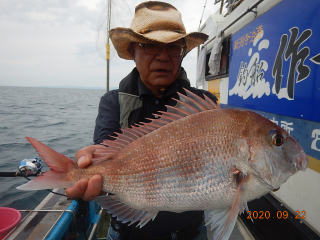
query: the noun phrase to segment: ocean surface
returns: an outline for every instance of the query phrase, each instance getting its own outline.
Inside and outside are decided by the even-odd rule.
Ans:
[[[40,157],[34,149],[24,137],[31,137],[37,139],[55,150],[75,160],[75,154],[80,148],[93,143],[93,134],[98,108],[100,98],[105,92],[104,90],[82,89],[44,88],[20,87],[6,87],[0,86],[0,172],[14,172],[18,171],[18,167],[21,160],[27,158]],[[18,209],[32,209],[37,206],[48,193],[46,190],[36,191],[27,191],[17,190],[16,187],[28,181],[22,177],[0,177],[0,207],[12,207]],[[49,170],[46,164],[42,161],[43,171]]]

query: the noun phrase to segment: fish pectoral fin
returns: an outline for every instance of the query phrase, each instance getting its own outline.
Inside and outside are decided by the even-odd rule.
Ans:
[[[245,183],[246,175],[241,172],[238,172],[236,178],[237,176],[237,181],[238,185],[236,195],[233,203],[231,208],[225,209],[221,209],[207,210],[203,213],[205,213],[205,221],[206,225],[211,224],[211,230],[217,228],[213,236],[214,240],[228,240],[234,227],[237,219],[238,214],[246,209],[248,212],[247,202],[245,196]]]
[[[234,218],[229,219],[231,211],[230,207],[229,209],[208,210],[204,211],[205,217],[205,225],[207,225],[211,224],[211,230],[217,228],[214,233],[213,238],[215,240],[225,240],[229,239],[229,235],[230,236],[235,224],[237,217],[238,216],[232,217]]]
[[[116,196],[112,195],[113,196],[104,196],[96,198],[93,200],[100,204],[103,208],[107,209],[109,213],[117,217],[117,220],[122,222],[125,223],[130,222],[129,226],[136,222],[140,221],[139,222],[138,226],[141,228],[151,220],[154,220],[158,213],[159,212],[152,212],[134,209],[135,208],[131,208],[123,203],[119,200],[118,200]]]

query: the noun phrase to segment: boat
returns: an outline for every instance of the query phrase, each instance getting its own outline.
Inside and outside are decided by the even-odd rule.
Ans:
[[[222,108],[247,109],[261,114],[287,130],[303,147],[309,158],[309,165],[306,172],[298,173],[292,177],[276,192],[271,193],[248,203],[249,210],[237,218],[237,228],[229,239],[320,239],[320,207],[319,203],[320,193],[318,185],[320,181],[320,82],[316,79],[320,74],[320,46],[318,42],[320,35],[318,24],[320,20],[320,2],[311,0],[230,0],[226,2],[215,0],[222,5],[220,13],[211,15],[200,27],[200,31],[209,34],[209,39],[199,48],[198,63],[197,86],[207,90],[216,95]],[[2,236],[5,240],[34,239],[106,239],[107,229],[109,216],[97,203],[78,200],[70,200],[58,194],[63,194],[64,189],[54,189],[34,210],[19,210],[24,216],[16,226]],[[208,237],[213,237],[209,232]]]
[[[18,210],[10,208],[0,208],[0,214],[3,221],[0,221],[0,239],[13,240],[23,240],[50,239],[54,240],[63,239],[82,239],[89,240],[106,239],[110,216],[106,212],[100,205],[93,201],[86,202],[81,199],[72,200],[67,198],[64,189],[47,190],[50,192],[35,209],[25,210]],[[18,166],[19,172],[0,172],[0,177],[24,177],[30,180],[30,177],[37,177],[41,175],[42,166],[40,158],[35,157],[23,159]],[[9,219],[3,219],[4,215]],[[21,221],[21,214],[24,215]],[[9,218],[12,214],[13,218]]]
[[[49,193],[46,197],[35,209],[29,210],[18,210],[22,213],[27,213],[24,217],[11,231],[6,233],[3,239],[10,240],[28,239],[32,240],[41,239],[97,239],[106,239],[106,232],[103,236],[99,235],[99,228],[102,222],[103,217],[105,213],[98,204],[92,201],[90,202],[86,202],[79,200],[69,200],[64,196],[58,195],[54,193]],[[62,194],[64,189],[54,189],[54,192]]]
[[[319,78],[320,74],[320,31],[319,27],[320,17],[320,1],[302,0],[235,0],[224,1],[216,0],[221,6],[221,11],[211,15],[200,27],[200,31],[209,35],[209,39],[199,48],[197,63],[197,86],[207,90],[216,95],[222,108],[229,108],[251,110],[266,117],[289,132],[300,144],[308,156],[309,162],[308,169],[293,176],[276,192],[271,193],[248,203],[249,211],[238,217],[237,225],[247,239],[320,239],[320,190],[319,186],[320,178],[320,86]]]

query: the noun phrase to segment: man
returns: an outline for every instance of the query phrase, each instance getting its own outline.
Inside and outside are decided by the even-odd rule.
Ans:
[[[146,118],[155,118],[152,114],[166,110],[165,105],[175,106],[175,102],[172,98],[178,98],[177,92],[184,92],[183,87],[202,97],[204,93],[213,100],[217,100],[215,96],[206,91],[192,88],[184,70],[181,65],[184,56],[192,49],[201,44],[207,39],[207,35],[195,32],[187,34],[179,12],[172,5],[162,2],[145,2],[138,5],[135,10],[135,14],[130,28],[115,28],[110,30],[110,37],[119,56],[125,59],[134,60],[136,65],[132,72],[120,82],[119,89],[107,92],[101,99],[94,135],[94,143],[99,144],[105,139],[111,139],[110,136],[121,129],[146,120]],[[203,211],[198,211],[180,213],[160,212],[156,218],[140,229],[119,222],[112,218],[107,239],[190,239],[199,240],[206,239],[206,230],[203,224]],[[88,202],[99,195],[102,187],[102,176],[96,175],[89,180],[85,179],[79,180],[75,186],[66,190],[68,197],[81,197]],[[102,145],[91,145],[79,150],[75,156],[80,167],[85,167],[90,164],[95,149]]]

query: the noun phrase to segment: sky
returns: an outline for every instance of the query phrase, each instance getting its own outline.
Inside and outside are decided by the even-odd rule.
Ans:
[[[107,0],[0,0],[0,86],[53,87],[51,86],[71,87],[106,88],[106,62],[101,53],[102,33],[97,26],[104,19]],[[197,31],[206,0],[172,0],[167,2],[175,6],[181,13],[187,32]],[[133,15],[135,6],[144,1],[138,0],[114,0],[114,7],[112,27],[120,26],[129,28]],[[110,62],[110,89],[117,88],[120,80],[126,76],[134,67],[134,61],[120,59],[115,52]],[[182,65],[186,70],[192,86],[195,86],[197,50],[192,50],[184,59]],[[206,6],[202,23],[220,7],[214,4],[214,0],[208,0]],[[98,32],[99,37],[97,42]]]

